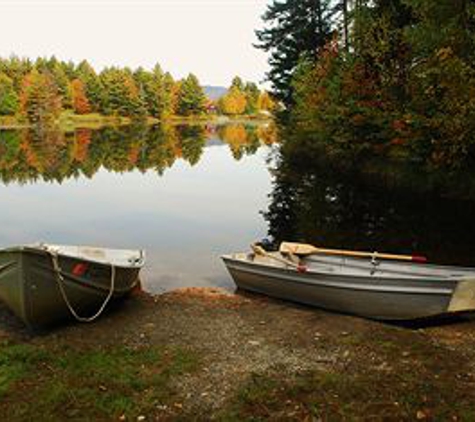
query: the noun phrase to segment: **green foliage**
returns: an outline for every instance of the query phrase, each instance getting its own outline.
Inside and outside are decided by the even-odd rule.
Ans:
[[[260,91],[255,83],[246,83],[244,91],[246,98],[246,108],[245,112],[250,115],[254,114],[258,112],[259,104]]]
[[[205,113],[205,102],[206,98],[197,78],[194,74],[189,74],[187,78],[182,81],[179,92],[178,101],[178,110],[179,114],[184,116],[199,115]]]
[[[18,95],[15,91],[13,81],[6,75],[0,72],[0,116],[13,115],[17,113],[19,109],[19,99]]]
[[[342,50],[338,38],[332,39],[320,53],[317,60],[302,57],[293,78],[294,101],[295,105],[291,111],[291,121],[298,139],[308,138],[329,148],[401,157],[410,156],[433,166],[460,166],[475,154],[475,52],[473,45],[475,34],[475,16],[473,6],[464,1],[441,0],[435,3],[428,0],[392,0],[388,2],[363,2],[354,10],[350,50]]]
[[[102,84],[104,88],[103,111],[107,114],[132,116],[138,118],[146,116],[146,107],[145,102],[140,93],[131,73],[128,69],[108,68],[103,71],[100,76]]]
[[[192,73],[182,81],[175,81],[171,74],[163,71],[157,63],[150,71],[141,67],[134,70],[128,68],[108,67],[98,73],[85,59],[77,65],[71,62],[63,62],[54,57],[46,58],[42,57],[32,61],[13,56],[8,59],[0,59],[0,116],[14,116],[20,114],[31,124],[45,123],[52,124],[56,122],[60,113],[64,111],[66,115],[73,112],[77,115],[100,114],[113,118],[128,117],[137,120],[143,120],[147,117],[166,119],[179,115],[186,116],[203,115],[212,109],[212,103],[206,96],[196,77]],[[241,78],[235,76],[232,87],[239,92],[238,110],[228,114],[253,114],[258,110],[260,92],[255,84],[243,82]]]
[[[148,72],[142,68],[137,69],[134,73],[134,79],[143,100],[144,100],[148,115],[161,118],[164,112],[165,104],[165,92],[164,75],[159,65],[156,65],[152,72]]]
[[[331,36],[331,22],[336,11],[331,0],[273,0],[263,16],[265,28],[256,32],[259,42],[256,47],[270,53],[269,65],[271,69],[267,76],[273,87],[274,95],[287,105],[292,104],[292,94],[291,79],[298,63],[302,56],[307,54],[313,56],[317,53],[319,48],[323,47]]]
[[[87,61],[81,61],[77,67],[76,72],[78,78],[82,81],[85,86],[86,92],[86,97],[88,98],[92,111],[96,112],[103,111],[104,93],[104,89],[100,80],[94,69],[92,67]]]

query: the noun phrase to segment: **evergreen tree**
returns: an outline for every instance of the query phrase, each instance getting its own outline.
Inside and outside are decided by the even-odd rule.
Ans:
[[[235,88],[240,91],[243,91],[245,87],[244,84],[244,83],[240,77],[239,76],[235,76],[232,81],[230,89]]]
[[[258,112],[258,104],[260,95],[260,91],[256,84],[248,82],[245,86],[244,91],[246,98],[246,107],[245,112],[250,115],[254,114]]]
[[[162,116],[166,118],[172,116],[177,113],[178,109],[178,99],[180,88],[179,84],[174,80],[171,74],[168,72],[164,74],[163,83],[163,107]]]
[[[178,110],[179,114],[184,116],[199,115],[205,112],[206,97],[200,84],[196,76],[190,73],[187,78],[183,80],[180,88],[178,100]]]
[[[77,77],[84,83],[85,87],[85,92],[91,107],[91,111],[99,112],[99,111],[103,112],[104,108],[104,87],[103,87],[100,79],[93,68],[88,62],[84,60],[77,66],[76,73]]]
[[[19,108],[19,99],[17,94],[15,91],[13,82],[11,78],[4,74],[0,72],[0,115],[15,115]]]
[[[149,115],[154,117],[161,118],[163,113],[164,105],[164,85],[163,81],[164,77],[163,73],[159,65],[156,65],[151,73],[141,68],[137,69],[134,73],[134,78],[140,93],[140,95],[146,106]]]
[[[293,74],[302,55],[315,56],[331,37],[332,30],[331,26],[334,10],[330,0],[273,0],[262,18],[266,27],[256,32],[259,42],[256,47],[270,53],[269,63],[271,68],[266,77],[272,84],[275,96],[287,105],[292,104],[292,94],[291,81]]]
[[[106,114],[113,115],[130,116],[140,118],[146,116],[146,107],[129,69],[108,68],[101,73],[100,77],[104,90],[103,110]]]

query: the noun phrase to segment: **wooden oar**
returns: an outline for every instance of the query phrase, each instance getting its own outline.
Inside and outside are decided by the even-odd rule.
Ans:
[[[252,247],[251,248],[256,255],[261,255],[279,262],[296,269],[299,272],[305,272],[307,271],[307,267],[293,262],[293,261],[269,253],[259,245],[254,244],[250,246]]]
[[[427,258],[423,256],[413,255],[400,255],[383,253],[373,252],[375,253],[358,251],[344,250],[330,249],[318,248],[310,244],[306,244],[287,242],[282,242],[279,249],[281,253],[291,253],[297,255],[303,255],[322,254],[355,257],[360,257],[375,258],[391,260],[410,261],[412,262],[423,263],[427,262]]]

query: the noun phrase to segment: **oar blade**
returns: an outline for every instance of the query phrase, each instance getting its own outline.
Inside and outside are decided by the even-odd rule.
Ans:
[[[313,254],[317,252],[318,252],[317,248],[312,245],[290,242],[283,242],[280,244],[279,251],[282,253],[291,253],[297,255],[306,255]]]

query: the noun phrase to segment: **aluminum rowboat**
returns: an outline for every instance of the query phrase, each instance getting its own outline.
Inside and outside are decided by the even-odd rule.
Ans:
[[[39,244],[38,245],[22,246],[0,250],[0,300],[6,305],[30,328],[42,328],[73,317],[81,321],[91,322],[100,315],[109,301],[127,295],[139,282],[138,276],[145,259],[143,251],[123,250],[76,246],[66,246]]]
[[[410,320],[456,313],[475,311],[475,269],[470,268],[404,263],[337,256],[313,255],[301,259],[301,263],[307,270],[303,273],[277,260],[286,257],[279,252],[272,252],[264,256],[252,253],[239,253],[222,256],[223,260],[238,288],[246,290],[339,312],[352,314],[378,320]]]

